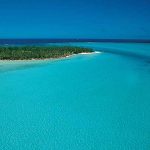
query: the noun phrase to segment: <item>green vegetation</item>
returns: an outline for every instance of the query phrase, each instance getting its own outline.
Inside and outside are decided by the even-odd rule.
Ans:
[[[19,47],[0,47],[0,60],[22,60],[39,59],[55,58],[59,58],[69,56],[75,54],[84,53],[88,53],[93,52],[93,50],[89,48],[73,47],[69,47],[65,46],[61,47],[57,46],[59,47],[52,46],[54,47],[30,47],[32,46],[21,47],[17,46]]]

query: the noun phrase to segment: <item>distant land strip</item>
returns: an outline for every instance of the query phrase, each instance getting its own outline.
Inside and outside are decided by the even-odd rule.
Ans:
[[[61,43],[76,42],[106,42],[121,43],[150,43],[150,39],[42,39],[38,38],[40,39],[0,39],[0,45],[11,44],[32,44],[53,43]]]

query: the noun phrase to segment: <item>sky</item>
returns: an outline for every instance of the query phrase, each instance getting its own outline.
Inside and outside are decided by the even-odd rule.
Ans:
[[[0,38],[75,38],[79,39],[82,38],[105,39],[150,39],[150,0],[0,0]]]

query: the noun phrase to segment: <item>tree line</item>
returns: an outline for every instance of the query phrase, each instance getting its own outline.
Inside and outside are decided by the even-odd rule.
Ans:
[[[39,59],[56,58],[66,57],[67,56],[75,54],[84,53],[88,53],[93,52],[93,50],[89,48],[78,47],[64,46],[57,46],[45,47],[29,46],[25,46],[23,47],[19,46],[13,47],[9,47],[1,46],[0,49],[0,60],[22,60]]]

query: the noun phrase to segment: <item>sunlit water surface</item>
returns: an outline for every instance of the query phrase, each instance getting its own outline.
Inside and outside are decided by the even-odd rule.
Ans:
[[[36,63],[16,63],[9,65],[1,62],[0,65],[0,149],[9,150],[76,150],[150,150],[150,44],[96,43],[67,43],[64,45],[71,45],[87,47],[91,47],[104,52],[100,54],[80,55],[61,60]]]

